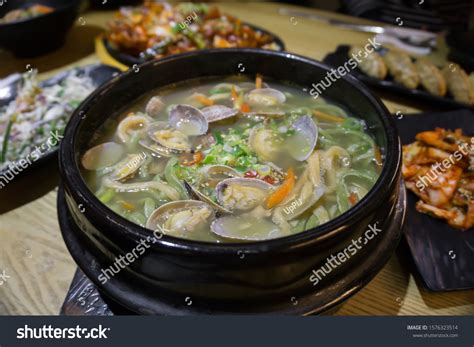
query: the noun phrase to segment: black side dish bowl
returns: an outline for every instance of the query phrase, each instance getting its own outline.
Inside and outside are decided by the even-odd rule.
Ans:
[[[327,89],[323,97],[346,108],[351,115],[365,120],[369,131],[383,150],[384,163],[379,180],[363,200],[344,214],[319,227],[287,237],[260,242],[217,244],[180,239],[166,235],[159,239],[153,238],[152,232],[120,217],[100,202],[89,189],[81,175],[79,166],[81,156],[89,147],[94,135],[105,122],[133,104],[134,100],[151,90],[187,80],[214,77],[225,77],[239,73],[239,63],[246,67],[244,74],[252,78],[258,73],[272,80],[289,83],[303,89],[324,78],[330,70],[328,66],[307,58],[289,53],[254,49],[217,49],[192,52],[146,63],[134,71],[130,70],[105,84],[84,101],[70,121],[61,144],[59,159],[62,182],[58,196],[58,211],[61,230],[69,250],[81,269],[97,286],[102,294],[131,311],[141,314],[179,315],[186,314],[291,314],[305,315],[324,312],[338,305],[368,283],[386,263],[397,246],[404,221],[405,191],[401,185],[401,157],[400,142],[394,122],[386,108],[362,83],[350,76],[340,79]],[[367,232],[371,225],[382,231],[355,254],[316,283],[313,273],[326,263],[326,259],[339,253]],[[118,258],[132,251],[140,241],[151,240],[149,247],[141,257],[104,282],[98,278]],[[81,112],[87,117],[76,117]]]
[[[28,7],[37,4],[52,7],[54,11],[46,14],[10,23],[0,23],[0,46],[11,50],[16,56],[26,58],[38,56],[52,51],[60,47],[64,44],[67,33],[74,23],[79,13],[82,0],[15,0],[13,1],[3,1],[3,6],[0,6],[0,18],[5,16],[9,12],[16,9]]]

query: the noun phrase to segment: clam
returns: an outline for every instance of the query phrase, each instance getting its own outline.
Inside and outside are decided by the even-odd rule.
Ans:
[[[251,215],[244,214],[239,216],[223,216],[213,221],[211,225],[211,231],[215,234],[222,237],[235,240],[250,241],[261,241],[285,236],[285,234],[279,226],[268,220],[263,218],[259,218]]]
[[[247,94],[247,99],[250,104],[257,105],[272,106],[281,104],[285,103],[286,99],[285,94],[275,89],[271,88],[263,88],[259,89],[255,89],[251,91]]]
[[[145,109],[146,113],[151,117],[157,117],[163,109],[165,105],[161,98],[157,96],[153,96],[148,102]]]
[[[249,146],[257,155],[260,160],[265,161],[273,161],[277,157],[279,149],[277,147],[274,140],[274,135],[272,130],[261,127],[256,127],[251,130],[248,141]]]
[[[216,197],[219,204],[229,211],[246,211],[254,208],[263,203],[269,195],[273,189],[273,186],[268,183],[258,179],[248,178],[231,178],[221,181],[216,187]]]
[[[180,200],[178,201],[173,201],[165,204],[156,209],[150,216],[147,221],[146,226],[148,229],[157,230],[165,234],[181,237],[184,237],[195,230],[207,228],[215,217],[215,212],[212,207],[202,201],[190,200]]]
[[[117,164],[111,174],[111,178],[114,180],[119,181],[126,179],[134,175],[145,163],[147,159],[146,153],[141,153],[137,154],[130,154],[126,156],[126,158]]]
[[[174,155],[174,151],[171,150],[156,143],[151,143],[141,140],[143,141],[139,141],[139,144],[143,147],[151,152],[154,156],[163,157],[171,157]]]
[[[165,122],[160,121],[150,124],[148,128],[148,135],[152,140],[156,142],[160,145],[166,148],[175,154],[185,152],[189,152],[191,149],[191,144],[187,135],[178,130],[172,128]]]
[[[122,146],[114,142],[107,142],[91,148],[83,155],[82,160],[82,165],[85,169],[90,170],[99,170],[108,167],[112,166],[118,162],[122,156],[124,151]]]
[[[285,143],[285,147],[290,155],[295,159],[299,161],[303,161],[309,158],[309,157],[313,152],[317,142],[318,136],[318,130],[314,122],[311,117],[307,116],[303,116],[299,118],[293,123],[292,128],[294,129],[294,133],[291,137],[287,139]]]
[[[214,122],[233,117],[239,113],[239,111],[235,109],[222,105],[212,105],[214,106],[209,106],[202,109],[201,111],[206,119],[208,123]]]
[[[242,177],[242,174],[237,171],[231,167],[224,165],[209,165],[202,167],[199,171],[200,176],[201,174],[200,183],[213,188],[221,181],[228,178]]]
[[[213,201],[209,196],[203,193],[186,181],[184,181],[184,185],[186,189],[186,190],[191,197],[197,200],[202,201],[208,204],[222,214],[230,214],[231,212]]]
[[[132,116],[128,116],[121,121],[118,126],[117,131],[117,135],[120,140],[124,143],[128,143],[133,133],[145,131],[151,122],[150,118],[144,115],[134,115]]]
[[[188,105],[184,105],[174,105],[169,108],[169,124],[175,129],[184,134],[188,136],[195,136],[202,135],[206,133],[208,129],[208,122],[204,114],[198,109],[192,106]]]

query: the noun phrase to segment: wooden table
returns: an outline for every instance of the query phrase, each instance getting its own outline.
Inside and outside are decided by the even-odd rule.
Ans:
[[[58,314],[76,267],[63,242],[56,217],[56,189],[37,200],[0,216],[0,276],[3,269],[9,278],[0,287],[0,314],[33,315]],[[372,282],[346,303],[336,314],[343,315],[474,315],[474,291],[466,291],[443,293],[428,293],[414,277],[415,270],[408,262],[409,254],[405,247],[401,247]],[[286,42],[287,50],[320,60],[342,43],[365,44],[370,34],[347,31],[318,22],[279,15],[277,10],[284,5],[267,3],[253,3],[249,4],[227,3],[221,5],[224,10],[276,33]],[[87,12],[82,15],[69,35],[66,45],[57,52],[35,59],[16,59],[5,52],[0,52],[0,78],[17,71],[25,71],[27,64],[39,69],[42,77],[47,77],[63,69],[93,63],[99,60],[94,51],[94,39],[112,16],[112,12]],[[421,107],[398,98],[387,99],[388,95],[383,94],[383,100],[392,113],[398,111],[405,113],[420,111]],[[315,14],[323,12],[314,10]]]

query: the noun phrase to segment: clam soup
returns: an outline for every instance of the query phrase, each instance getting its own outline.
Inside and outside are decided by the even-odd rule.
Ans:
[[[254,81],[235,76],[224,80],[207,80],[176,85],[151,92],[102,129],[92,141],[90,148],[81,157],[82,171],[88,185],[102,203],[121,216],[144,227],[181,238],[212,242],[238,242],[267,240],[299,233],[316,227],[342,214],[360,201],[375,184],[382,166],[381,153],[362,121],[353,117],[342,108],[319,98],[315,100],[294,86],[264,80],[258,75]]]

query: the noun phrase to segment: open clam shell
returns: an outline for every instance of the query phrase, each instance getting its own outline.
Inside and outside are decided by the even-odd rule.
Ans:
[[[259,89],[255,89],[251,91],[247,94],[247,99],[250,104],[255,105],[272,106],[281,104],[285,103],[286,99],[285,94],[275,89],[271,88],[263,88]]]
[[[202,135],[206,133],[208,129],[208,122],[204,114],[198,109],[194,107],[189,105],[180,104],[178,105],[174,105],[169,108],[169,124],[175,129],[188,136],[197,136]]]
[[[160,233],[181,237],[184,235],[191,233],[195,230],[209,227],[210,223],[215,217],[215,212],[213,208],[204,202],[195,200],[181,200],[177,201],[173,201],[165,204],[156,209],[150,216],[147,221],[146,226],[147,228]]]
[[[225,179],[231,178],[242,177],[242,174],[231,167],[226,165],[208,165],[203,167],[199,170],[200,178],[200,184],[205,184],[211,188],[215,188],[218,183]]]
[[[107,142],[93,147],[86,152],[83,156],[81,162],[83,167],[88,170],[99,170],[108,167],[112,166],[118,162],[121,158],[124,152],[123,146],[118,144],[114,142]]]
[[[232,212],[231,211],[225,208],[214,202],[211,198],[200,191],[195,187],[186,181],[184,181],[184,185],[186,190],[191,197],[197,200],[202,201],[208,204],[218,211],[219,213],[224,214],[229,214]]]
[[[165,122],[158,121],[149,125],[148,130],[148,135],[150,139],[151,139],[160,145],[166,148],[173,153],[178,154],[184,152],[190,152],[192,146],[188,136],[180,131],[175,129],[171,127]]]
[[[176,152],[167,148],[156,143],[152,143],[145,141],[141,140],[143,141],[139,141],[140,146],[148,150],[152,153],[152,155],[159,157],[172,157]]]
[[[214,122],[222,120],[233,117],[239,113],[239,111],[235,109],[222,105],[212,105],[214,106],[209,106],[204,108],[201,110],[208,123]]]
[[[295,159],[299,161],[303,161],[309,158],[313,151],[316,145],[318,137],[318,129],[311,117],[307,116],[302,116],[291,126],[295,131],[293,135],[286,141],[285,146],[289,154]]]
[[[264,202],[273,189],[273,186],[266,182],[258,179],[250,178],[230,178],[222,181],[216,186],[216,197],[219,204],[229,211],[239,210],[240,211],[246,211],[256,207]]]
[[[111,179],[117,181],[124,180],[132,176],[144,165],[147,160],[148,156],[144,153],[137,154],[129,154],[125,159],[118,163],[114,169],[111,174]]]

